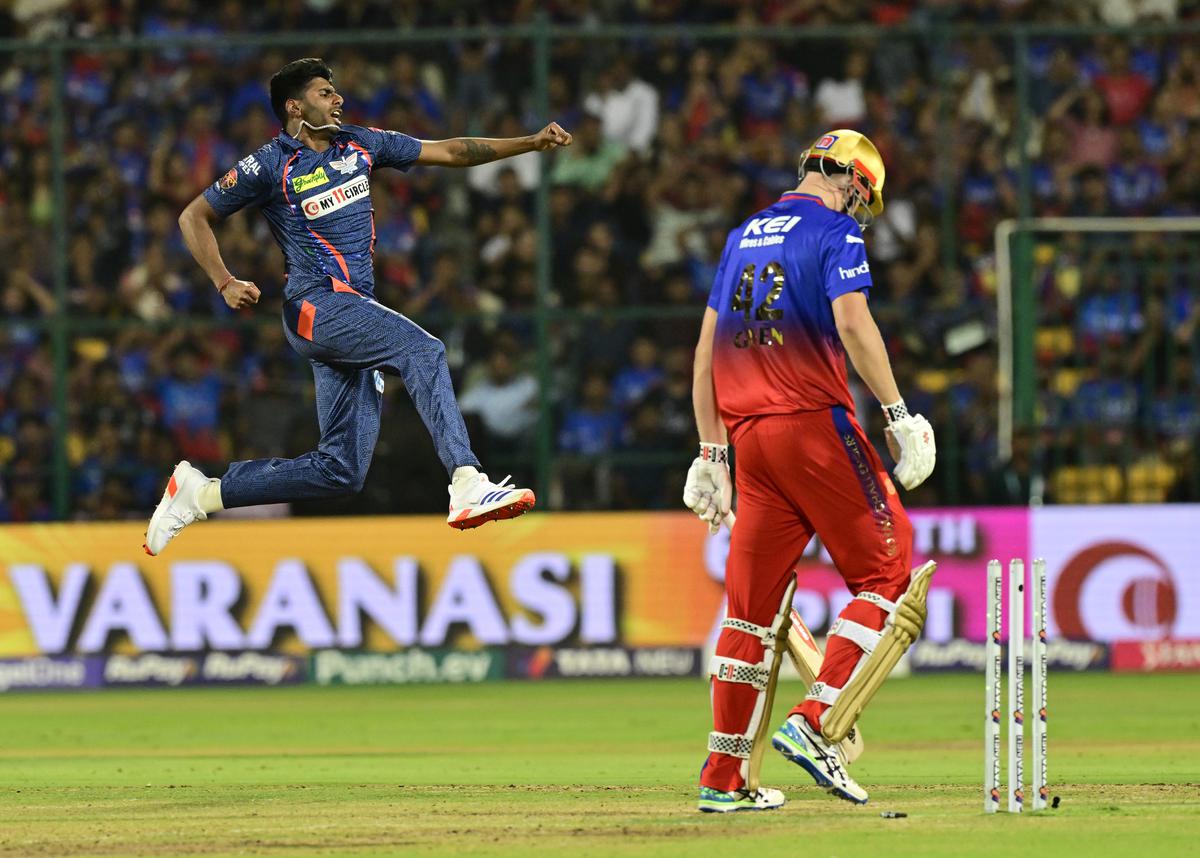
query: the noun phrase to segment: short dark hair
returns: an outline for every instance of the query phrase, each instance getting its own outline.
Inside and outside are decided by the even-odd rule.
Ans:
[[[315,78],[323,78],[333,83],[333,71],[324,60],[319,58],[303,58],[288,63],[272,76],[270,83],[270,97],[273,111],[284,128],[287,124],[286,102],[290,99],[302,97],[307,86]]]

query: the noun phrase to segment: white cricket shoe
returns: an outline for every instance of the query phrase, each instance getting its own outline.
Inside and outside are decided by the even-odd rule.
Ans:
[[[485,474],[481,473],[458,492],[452,483],[448,488],[450,498],[447,522],[451,527],[462,530],[474,528],[491,521],[517,517],[533,508],[536,501],[533,490],[516,487],[509,482],[510,475],[498,483],[491,482]]]
[[[780,790],[769,788],[760,788],[752,792],[745,787],[725,793],[708,787],[700,786],[698,808],[701,812],[714,813],[722,813],[742,811],[750,811],[773,810],[783,806],[785,802],[784,794]]]
[[[185,460],[177,464],[169,480],[163,495],[150,519],[143,548],[148,555],[157,556],[183,528],[197,520],[207,520],[207,514],[198,506],[197,497],[199,488],[211,480]]]
[[[846,761],[839,746],[830,744],[818,733],[812,730],[805,718],[800,715],[791,715],[772,738],[772,746],[787,759],[805,769],[813,778],[817,785],[824,788],[833,795],[856,804],[867,804],[869,794],[848,775]]]

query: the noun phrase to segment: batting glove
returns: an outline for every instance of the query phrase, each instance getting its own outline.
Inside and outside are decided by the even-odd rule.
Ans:
[[[887,429],[888,445],[897,464],[893,472],[897,479],[905,489],[913,489],[925,481],[933,471],[936,459],[936,447],[933,430],[927,419],[920,414],[910,415],[903,400],[899,400],[896,404],[882,406],[888,421]]]
[[[732,486],[728,464],[728,445],[701,443],[699,456],[694,460],[689,470],[683,495],[683,503],[709,525],[710,533],[715,534],[719,531],[723,520],[731,512]]]

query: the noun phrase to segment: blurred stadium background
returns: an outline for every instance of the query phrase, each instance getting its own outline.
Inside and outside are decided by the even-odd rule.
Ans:
[[[378,296],[443,337],[483,458],[536,484],[543,509],[673,509],[694,442],[689,395],[690,350],[725,231],[792,184],[799,150],[823,129],[847,124],[869,132],[889,164],[889,209],[872,234],[870,253],[881,288],[873,301],[909,401],[934,420],[941,453],[936,477],[908,498],[910,505],[1200,501],[1197,255],[1195,236],[1032,235],[1017,255],[1017,418],[1012,456],[998,456],[995,228],[1001,219],[1040,216],[1180,216],[1200,214],[1200,38],[1186,28],[1195,3],[847,2],[550,3],[543,18],[528,4],[307,3],[25,2],[9,5],[0,82],[4,276],[0,454],[7,470],[0,519],[14,521],[140,519],[154,506],[164,471],[181,457],[218,470],[230,459],[297,454],[315,441],[310,371],[286,346],[277,320],[283,266],[263,220],[250,211],[228,221],[220,237],[231,268],[261,285],[264,302],[244,315],[227,310],[183,248],[174,216],[213,177],[276,133],[264,81],[290,57],[321,54],[332,63],[352,121],[404,130],[418,137],[520,134],[553,118],[578,134],[575,149],[456,172],[430,168],[376,179]],[[376,463],[362,496],[294,514],[437,512],[442,506],[440,466],[399,384],[392,385]],[[1144,30],[1110,30],[1120,9],[1146,11]]]
[[[1200,3],[1193,0],[585,0],[441,3],[369,0],[11,0],[0,9],[0,521],[33,527],[0,527],[0,690],[129,684],[415,682],[560,676],[701,675],[702,651],[721,608],[722,543],[681,510],[679,496],[696,441],[690,400],[691,350],[726,230],[794,185],[798,153],[823,130],[846,125],[869,133],[887,162],[888,209],[867,235],[876,284],[871,300],[910,408],[928,415],[938,433],[939,465],[930,481],[904,497],[917,525],[917,554],[943,561],[913,671],[982,668],[983,566],[989,556],[1047,556],[1052,577],[1051,670],[1200,669],[1200,584],[1194,541],[1200,514],[1200,116]],[[388,383],[381,440],[363,493],[339,502],[241,511],[188,531],[161,561],[140,555],[141,534],[171,466],[182,457],[217,475],[231,459],[297,455],[317,440],[311,377],[280,331],[282,261],[262,217],[244,211],[217,232],[230,270],[260,285],[264,299],[250,312],[228,311],[184,249],[175,217],[201,189],[276,133],[265,82],[287,60],[318,55],[332,63],[349,121],[430,137],[521,135],[555,119],[575,134],[574,147],[461,171],[426,169],[375,175],[377,296],[443,338],[475,445],[494,477],[510,472],[538,490],[538,514],[465,537],[444,528],[445,476],[399,381]],[[805,559],[797,605],[820,634],[847,596],[816,544]],[[881,445],[881,415],[859,385],[860,418]],[[1088,230],[1058,229],[1049,218],[1088,218]]]

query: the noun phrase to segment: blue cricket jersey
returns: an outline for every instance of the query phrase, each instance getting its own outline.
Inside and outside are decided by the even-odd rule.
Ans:
[[[399,132],[345,125],[338,130],[328,150],[318,153],[285,132],[239,162],[204,192],[204,197],[222,218],[248,206],[260,206],[285,257],[287,273],[285,296],[288,300],[320,284],[345,285],[364,295],[373,297],[373,256],[375,237],[373,210],[370,199],[370,175],[377,166],[407,170],[421,154],[421,141]]]

